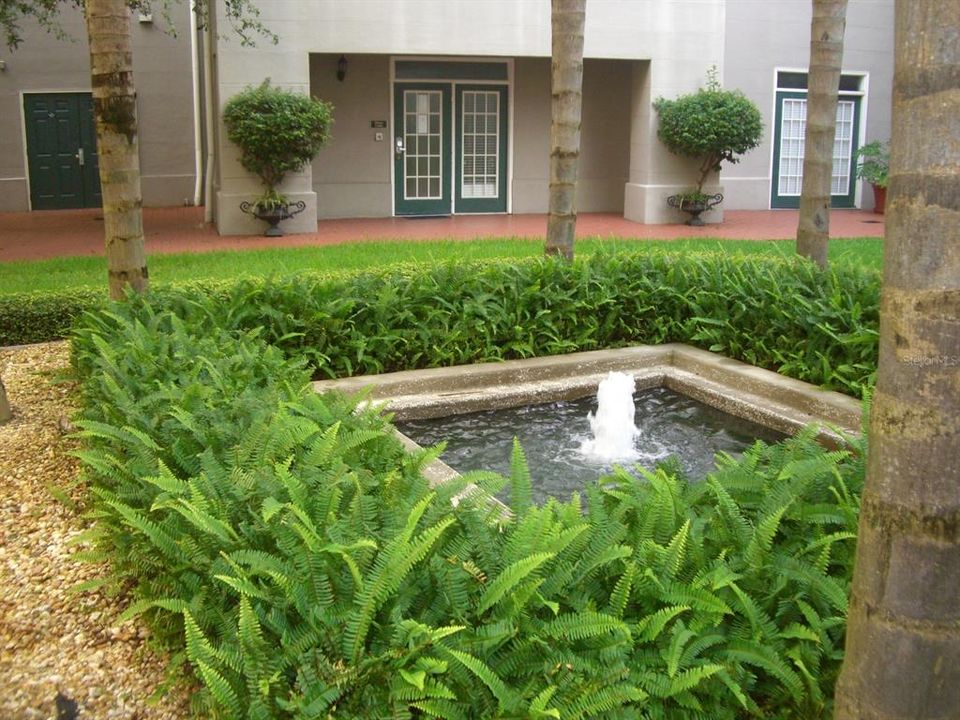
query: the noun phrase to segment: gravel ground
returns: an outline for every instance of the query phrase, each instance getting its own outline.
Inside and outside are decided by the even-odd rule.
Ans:
[[[83,489],[75,486],[79,462],[68,454],[77,444],[64,436],[61,419],[72,414],[69,384],[51,384],[51,379],[68,365],[68,349],[66,343],[52,343],[0,351],[0,369],[14,413],[13,421],[0,427],[0,719],[5,720],[53,720],[58,718],[55,701],[58,692],[77,703],[77,713],[60,715],[84,720],[121,718],[128,720],[180,719],[189,717],[187,693],[181,690],[151,704],[149,697],[164,680],[164,660],[146,649],[147,630],[130,621],[119,627],[114,621],[122,610],[122,602],[93,593],[70,593],[68,588],[104,573],[104,567],[77,563],[69,557],[75,550],[68,542],[82,530]],[[79,509],[69,509],[51,494],[49,487],[60,488]]]

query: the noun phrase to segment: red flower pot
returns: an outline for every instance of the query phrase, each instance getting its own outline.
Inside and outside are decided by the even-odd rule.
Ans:
[[[878,214],[884,214],[885,209],[886,187],[881,187],[876,184],[872,185],[873,189],[875,203],[874,212]]]

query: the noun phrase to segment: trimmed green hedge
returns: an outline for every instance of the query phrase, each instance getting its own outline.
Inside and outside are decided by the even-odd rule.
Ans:
[[[823,272],[807,261],[686,254],[619,253],[586,257],[571,264],[549,259],[505,263],[449,264],[337,277],[308,276],[168,289],[111,308],[120,317],[137,317],[149,308],[171,310],[198,328],[254,331],[292,357],[306,358],[316,376],[335,377],[565,353],[638,344],[685,342],[826,387],[857,395],[873,383],[877,359],[879,274],[844,268]]]
[[[111,306],[105,287],[101,290],[77,288],[55,292],[19,293],[0,295],[0,347],[6,346],[45,342],[67,338],[82,316],[88,311],[99,312]],[[166,295],[213,298],[225,288],[234,287],[235,281],[193,281],[161,288],[152,295],[162,304]]]
[[[0,296],[0,346],[17,345],[50,341],[67,337],[75,322],[85,311],[103,307],[107,299],[106,290],[98,291],[82,289],[51,293],[22,293]]]

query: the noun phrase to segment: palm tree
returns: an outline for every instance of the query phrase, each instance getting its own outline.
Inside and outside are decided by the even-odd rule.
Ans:
[[[585,5],[587,0],[552,0],[551,11],[552,46],[551,160],[550,168],[549,211],[545,252],[549,255],[559,255],[572,260],[576,219],[576,188],[580,149]]]
[[[110,296],[115,299],[123,298],[127,285],[140,293],[147,289],[148,279],[143,228],[135,89],[133,80],[130,12],[126,0],[85,0],[85,14],[90,45],[92,91],[98,148]]]
[[[797,253],[809,257],[821,267],[826,269],[829,232],[832,169],[839,85],[841,71],[847,0],[813,0],[805,138],[805,146],[797,239]]]
[[[896,1],[894,100],[889,212],[886,229],[878,379],[870,422],[868,469],[863,499],[846,643],[846,655],[836,694],[836,719],[957,718],[960,711],[960,340],[960,150],[955,121],[960,111],[960,3],[917,0]]]

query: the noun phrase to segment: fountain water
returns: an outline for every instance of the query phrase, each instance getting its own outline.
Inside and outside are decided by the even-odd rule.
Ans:
[[[614,381],[613,390],[608,396],[609,383],[604,386],[598,405],[596,396],[536,405],[530,405],[398,423],[399,430],[425,447],[444,441],[448,444],[441,458],[459,472],[484,469],[509,475],[511,450],[514,438],[518,438],[526,454],[533,480],[534,500],[542,503],[549,497],[566,499],[618,465],[630,471],[637,464],[650,468],[669,455],[675,455],[692,480],[701,480],[714,466],[715,452],[740,453],[758,437],[773,441],[783,436],[728,415],[662,387],[638,392],[634,412],[631,397],[635,382],[627,375],[626,380]],[[633,421],[639,417],[643,429],[638,431]],[[620,439],[609,439],[608,428]],[[619,410],[607,410],[611,400]]]
[[[635,424],[635,405],[634,400],[635,382],[633,376],[619,372],[610,372],[606,378],[599,383],[597,394],[598,407],[596,413],[587,413],[593,437],[583,442],[580,448],[582,454],[591,459],[608,463],[633,461],[640,457],[635,444],[639,431]]]

